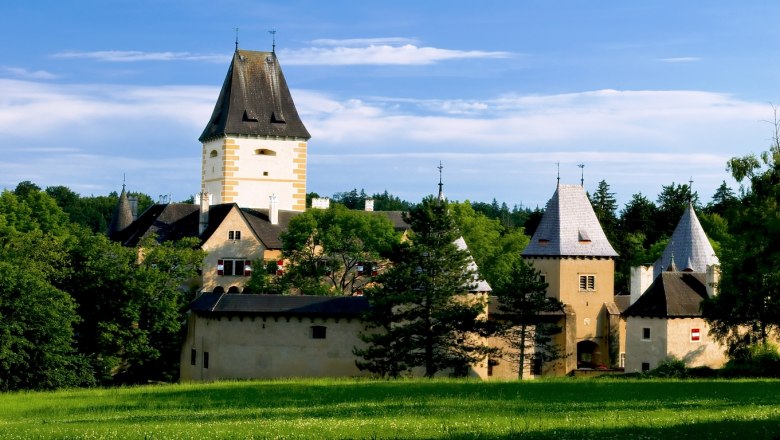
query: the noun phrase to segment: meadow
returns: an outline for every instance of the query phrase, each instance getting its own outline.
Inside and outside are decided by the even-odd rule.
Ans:
[[[0,439],[31,438],[144,438],[148,439],[253,438],[361,438],[530,439],[545,438],[566,439],[743,438],[751,440],[780,438],[780,380],[667,380],[567,379],[514,382],[483,382],[467,380],[404,380],[392,381],[364,380],[286,380],[160,385],[105,389],[79,389],[50,392],[21,392],[0,394]]]

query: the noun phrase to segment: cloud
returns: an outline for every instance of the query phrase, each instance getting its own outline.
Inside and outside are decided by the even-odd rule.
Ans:
[[[663,58],[658,61],[661,61],[667,63],[681,63],[696,62],[701,61],[701,58],[697,57],[673,57],[669,58]]]
[[[1,70],[12,76],[19,78],[37,80],[52,80],[58,78],[59,76],[50,72],[42,70],[32,71],[23,68],[6,66],[1,68]]]
[[[393,45],[416,44],[417,40],[413,38],[397,37],[387,37],[383,38],[366,38],[344,39],[318,39],[311,41],[311,44],[318,46],[345,46],[349,47],[360,46],[383,45]]]
[[[223,63],[229,61],[230,57],[223,54],[195,54],[188,52],[156,52],[128,51],[111,50],[107,51],[93,51],[89,52],[71,51],[60,52],[52,55],[54,58],[65,59],[90,59],[108,62],[132,62],[155,61],[201,61],[217,63]]]
[[[283,57],[285,65],[428,65],[443,61],[461,59],[488,59],[507,58],[513,55],[509,52],[495,51],[470,51],[443,49],[431,47],[420,47],[410,44],[396,46],[385,44],[372,44],[365,47],[349,47],[345,46],[328,48],[316,47],[301,49],[280,51],[280,57]]]

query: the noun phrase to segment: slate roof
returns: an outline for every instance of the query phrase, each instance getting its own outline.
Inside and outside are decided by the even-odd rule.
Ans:
[[[720,263],[696,215],[693,207],[690,203],[679,221],[662,255],[654,264],[654,277],[658,276],[671,265],[673,259],[675,266],[683,271],[706,272],[708,266]]]
[[[190,305],[190,309],[195,313],[202,316],[228,316],[232,315],[277,316],[339,317],[358,317],[370,307],[365,297],[349,296],[330,297],[326,296],[295,296],[250,294],[204,293],[193,301]]]
[[[211,117],[199,139],[202,142],[227,135],[237,135],[290,138],[308,140],[310,135],[299,117],[282,71],[275,53],[240,50],[236,50]]]
[[[629,307],[623,314],[627,316],[668,318],[701,317],[700,302],[708,297],[706,286],[706,274],[698,272],[673,272],[667,271],[660,274],[636,302]]]
[[[468,269],[475,274],[473,279],[474,287],[469,290],[471,292],[491,292],[492,288],[481,276],[478,268],[470,253],[466,243],[463,237],[459,237],[454,243],[460,250],[464,250],[469,252],[468,261]]]
[[[136,246],[145,237],[156,234],[159,242],[177,240],[186,237],[199,237],[202,243],[208,240],[233,208],[238,208],[235,203],[211,205],[209,209],[209,223],[203,234],[199,234],[199,205],[178,203],[170,204],[156,204],[149,208],[133,224],[113,238],[128,246]],[[279,210],[279,225],[272,225],[268,219],[268,209],[256,209],[240,208],[243,215],[249,225],[268,249],[281,249],[281,243],[280,235],[287,227],[291,218],[300,213],[289,211]]]
[[[133,215],[129,200],[123,184],[122,192],[121,191],[117,205],[112,213],[112,217],[107,233],[109,237],[113,237],[127,228],[133,223]]]
[[[394,227],[395,231],[400,232],[406,231],[410,229],[410,224],[405,221],[403,217],[404,211],[370,211],[375,215],[379,215],[384,216],[389,219],[392,223]]]
[[[522,252],[522,256],[557,256],[614,257],[619,256],[607,239],[595,214],[583,186],[577,185],[559,185],[547,204],[542,219],[529,244]]]

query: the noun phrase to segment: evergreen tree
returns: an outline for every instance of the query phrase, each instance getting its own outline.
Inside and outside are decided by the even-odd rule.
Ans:
[[[592,196],[588,195],[592,206],[597,217],[608,239],[615,244],[616,238],[618,221],[616,216],[617,204],[614,193],[610,192],[610,188],[606,181],[603,180],[598,183],[597,189]]]
[[[523,379],[525,367],[550,361],[560,357],[560,351],[552,342],[552,336],[560,332],[560,328],[553,322],[545,321],[543,314],[549,312],[557,312],[562,311],[563,304],[553,298],[547,297],[547,283],[541,280],[541,273],[521,259],[515,259],[512,263],[510,273],[496,281],[493,287],[493,293],[499,300],[499,315],[502,322],[500,334],[512,349],[510,361],[517,365],[519,378]]]
[[[697,192],[691,192],[691,186],[684,184],[675,184],[673,181],[671,185],[662,185],[662,190],[657,199],[658,209],[658,214],[656,217],[655,228],[661,236],[666,236],[671,235],[678,221],[690,203],[696,210],[700,209]]]
[[[378,278],[378,286],[367,291],[366,295],[371,305],[371,311],[365,317],[368,331],[360,335],[369,347],[353,351],[364,360],[358,362],[359,368],[390,376],[415,367],[423,367],[427,378],[443,370],[452,369],[456,375],[465,375],[470,364],[483,359],[491,351],[479,336],[486,328],[484,317],[486,298],[469,294],[468,290],[473,283],[475,274],[468,270],[468,253],[457,248],[454,243],[458,236],[454,221],[446,202],[429,197],[409,212],[407,219],[411,226],[410,241],[397,247],[391,258],[392,266]]]

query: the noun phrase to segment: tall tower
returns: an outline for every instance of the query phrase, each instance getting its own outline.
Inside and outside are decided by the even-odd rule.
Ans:
[[[548,285],[548,296],[558,299],[565,305],[566,315],[557,343],[568,356],[548,373],[555,374],[565,374],[576,368],[592,368],[602,365],[609,366],[614,360],[610,358],[610,332],[607,305],[614,301],[614,262],[617,254],[609,242],[581,185],[559,185],[547,205],[542,219],[529,244],[522,253],[523,258],[543,274]]]
[[[235,52],[212,115],[199,139],[202,143],[202,177],[201,192],[213,195],[212,203],[237,203],[240,207],[267,208],[272,194],[277,196],[279,210],[305,211],[307,148],[307,142],[310,137],[298,114],[275,53],[241,50],[237,48]]]

